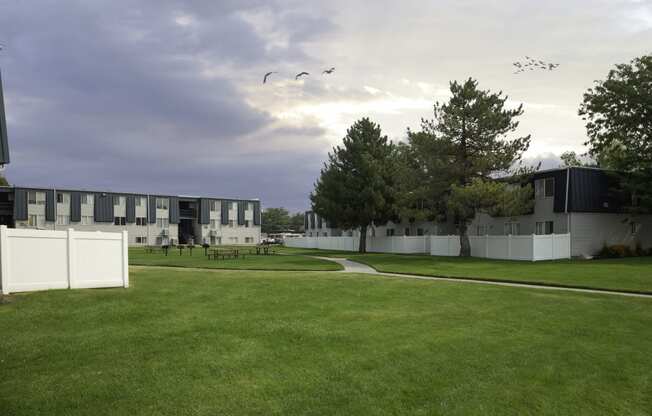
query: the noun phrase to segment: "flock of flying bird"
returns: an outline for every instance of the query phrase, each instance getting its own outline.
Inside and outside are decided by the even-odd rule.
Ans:
[[[556,63],[551,63],[525,56],[525,61],[517,61],[512,64],[516,69],[514,75],[528,71],[541,70],[546,70],[551,71],[557,68],[560,64]],[[268,78],[273,74],[279,73],[275,71],[270,71],[265,74],[263,78],[263,85],[267,82]],[[299,80],[301,77],[311,75],[307,72],[303,71],[295,75],[295,80]],[[322,70],[322,75],[331,74],[336,70],[332,67],[323,71]]]
[[[303,71],[295,75],[295,80],[299,80],[302,76],[307,76],[311,74],[305,71]],[[279,72],[273,71],[266,73],[263,78],[263,83],[264,85],[267,81],[268,77],[272,75],[272,74],[276,74]],[[332,74],[335,70],[335,69],[336,68],[332,67],[323,71],[322,70],[322,75],[328,74]]]
[[[549,63],[529,57],[530,56],[525,56],[525,61],[519,61],[512,63],[516,70],[513,74],[518,74],[526,71],[541,70],[547,70],[551,71],[557,68],[560,64]]]

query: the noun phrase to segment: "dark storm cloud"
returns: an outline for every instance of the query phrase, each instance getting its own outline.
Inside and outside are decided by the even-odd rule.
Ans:
[[[191,2],[136,1],[95,3],[81,2],[4,2],[0,7],[0,38],[8,46],[0,61],[5,79],[12,159],[7,175],[12,183],[61,187],[108,188],[113,190],[220,195],[235,197],[260,197],[268,205],[306,206],[306,175],[315,176],[319,169],[319,150],[305,147],[296,153],[283,148],[267,150],[263,154],[243,145],[244,140],[268,129],[274,121],[269,115],[248,105],[235,84],[223,75],[203,76],[203,66],[221,66],[235,71],[275,60],[296,61],[307,59],[297,48],[267,51],[265,41],[238,13],[263,8],[263,2]],[[300,20],[300,15],[288,14],[283,17],[290,26],[290,43],[309,41],[306,25],[293,24]],[[294,130],[286,126],[284,131],[269,131],[286,136],[307,136],[322,133],[318,128]],[[308,22],[318,34],[329,28],[327,21],[313,19]],[[303,186],[296,187],[299,177],[303,177]]]

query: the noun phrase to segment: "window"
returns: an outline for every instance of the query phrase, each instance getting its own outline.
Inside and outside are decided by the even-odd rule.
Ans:
[[[520,233],[520,223],[510,222],[509,223],[505,223],[504,230],[504,234],[507,235],[519,235]]]
[[[386,230],[386,236],[394,236],[395,234],[395,230],[393,228],[389,228],[387,229]]]
[[[210,211],[217,212],[218,210],[218,201],[213,200],[211,201],[210,202]]]
[[[168,199],[166,198],[156,198],[156,208],[159,209],[168,209]]]
[[[422,228],[418,228],[417,231],[417,236],[423,236],[424,234],[424,229]]]
[[[57,193],[57,203],[61,203],[68,204],[70,203],[70,195],[67,193]]]
[[[410,228],[405,228],[404,235],[406,236],[410,236]]]
[[[93,205],[94,201],[94,197],[93,194],[87,194],[85,193],[81,195],[81,203],[85,205]]]
[[[45,205],[45,192],[39,191],[29,191],[28,194],[28,204],[43,205]]]
[[[138,244],[147,244],[147,237],[142,237],[138,236],[135,238],[135,242]]]
[[[234,220],[229,220],[229,224],[228,224],[230,228],[233,228],[234,226]]]
[[[543,198],[554,197],[554,178],[545,178],[541,179],[535,181],[535,197],[538,199]]]
[[[169,220],[168,218],[158,217],[156,221],[157,227],[162,228],[168,228],[169,226]]]
[[[631,222],[630,225],[630,231],[632,235],[636,235],[640,229],[641,225],[641,224],[633,222]]]
[[[238,244],[238,237],[229,237],[229,242],[232,244]]]
[[[481,236],[486,234],[486,226],[484,225],[477,225],[476,228],[476,235]]]
[[[250,222],[249,220],[245,220],[245,224],[244,224],[246,228],[250,227]]]
[[[535,232],[537,235],[552,234],[554,233],[554,222],[552,221],[546,221],[544,222],[536,222],[535,227]]]
[[[253,243],[253,237],[245,237],[245,243]]]
[[[84,225],[89,225],[93,224],[93,217],[91,216],[81,216],[81,224]]]
[[[57,225],[66,225],[70,224],[70,216],[68,215],[57,215],[57,222],[56,220]]]
[[[147,218],[145,217],[136,217],[136,225],[139,226],[146,226],[147,224]]]
[[[214,219],[212,220],[210,220],[210,228],[213,229],[217,229],[217,225],[218,221]]]
[[[326,237],[328,237],[328,232],[323,232],[323,236]]]
[[[124,217],[114,217],[114,225],[126,225],[126,218]]]
[[[160,245],[158,246],[162,245],[163,239],[162,237],[156,237],[156,245]]]

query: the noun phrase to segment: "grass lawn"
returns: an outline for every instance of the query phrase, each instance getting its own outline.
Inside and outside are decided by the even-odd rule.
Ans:
[[[341,266],[335,263],[303,256],[290,254],[284,255],[250,255],[246,254],[244,259],[209,260],[204,254],[204,250],[200,247],[195,248],[191,257],[187,250],[183,250],[183,255],[179,255],[179,250],[170,250],[167,257],[162,252],[146,253],[144,248],[132,247],[129,251],[129,264],[134,265],[191,267],[206,268],[229,269],[270,270],[302,270],[325,271],[342,270]],[[240,248],[244,253],[248,252],[249,248]]]
[[[652,300],[610,296],[316,272],[206,271],[151,268],[132,270],[130,289],[65,290],[13,295],[0,304],[0,415],[205,415],[228,414],[291,415],[380,415],[413,414],[480,415],[568,414],[577,415],[616,414],[649,414],[652,404]]]
[[[289,253],[330,257],[344,257],[367,264],[383,272],[402,273],[423,275],[473,278],[506,281],[514,281],[530,283],[540,283],[556,285],[652,293],[652,257],[594,260],[567,260],[532,262],[520,261],[509,261],[474,258],[444,257],[421,255],[411,255],[371,253],[363,255],[352,252],[345,252],[305,249],[283,248],[282,250]]]

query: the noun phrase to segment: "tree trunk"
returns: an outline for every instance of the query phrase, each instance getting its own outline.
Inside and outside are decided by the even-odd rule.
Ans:
[[[471,250],[466,221],[460,221],[459,231],[460,245],[460,252],[459,257],[471,257]]]
[[[360,228],[360,234],[359,249],[359,253],[366,253],[366,244],[367,230],[367,226],[363,226],[361,227]]]

